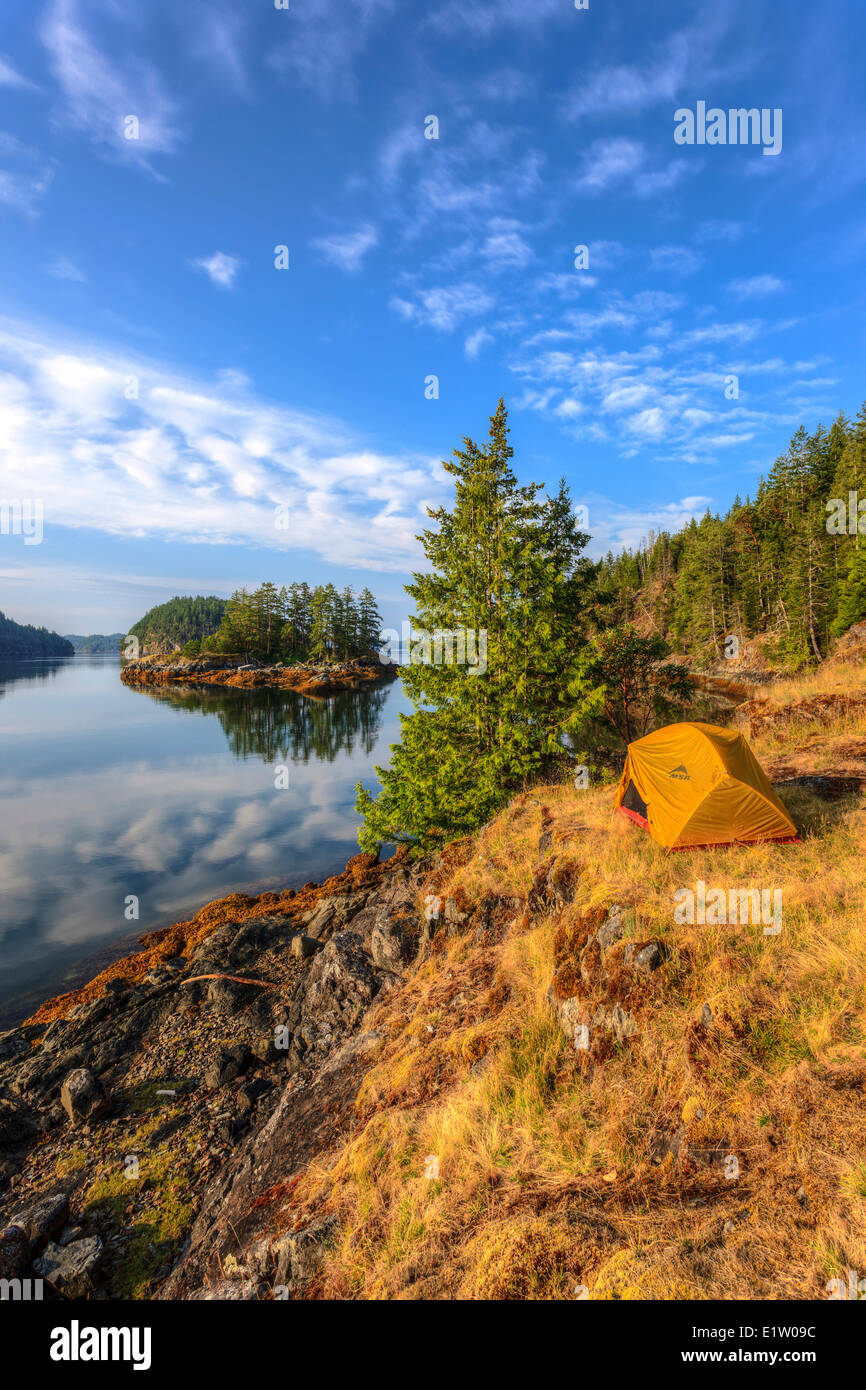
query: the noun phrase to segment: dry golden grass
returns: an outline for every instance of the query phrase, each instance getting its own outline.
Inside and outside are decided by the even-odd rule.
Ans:
[[[843,661],[827,661],[807,673],[784,680],[775,681],[760,689],[761,695],[765,695],[774,705],[783,706],[824,694],[833,693],[844,695],[861,694],[866,690],[866,670],[861,660]]]
[[[827,1280],[850,1267],[866,1273],[866,936],[862,916],[866,893],[866,811],[861,797],[829,805],[800,789],[785,798],[803,833],[803,843],[692,851],[666,856],[643,832],[612,812],[613,788],[583,791],[551,785],[520,797],[490,826],[450,855],[425,889],[474,908],[492,896],[518,899],[503,941],[476,941],[474,922],[464,934],[439,934],[430,953],[373,1010],[368,1023],[387,1039],[357,1098],[357,1130],[351,1142],[302,1175],[285,1218],[297,1221],[320,1209],[338,1213],[340,1229],[313,1290],[314,1296],[374,1298],[824,1298]],[[640,1033],[590,1065],[563,1033],[547,1000],[556,947],[591,909],[616,903],[635,908],[631,939],[663,941],[668,957],[633,1003]],[[710,886],[782,889],[782,934],[769,936],[758,926],[677,926],[673,921],[674,891],[702,879]],[[543,825],[553,833],[552,850],[579,869],[576,896],[560,911],[526,912]],[[688,1152],[716,1149],[737,1158],[738,1177],[699,1165]],[[679,1130],[690,1149],[658,1161],[657,1142]],[[709,1034],[696,1023],[706,1003],[716,1020]]]

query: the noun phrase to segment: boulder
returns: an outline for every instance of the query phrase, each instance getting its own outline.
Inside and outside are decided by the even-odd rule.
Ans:
[[[110,1109],[109,1101],[102,1086],[87,1067],[78,1067],[67,1075],[61,1087],[61,1102],[73,1126],[89,1123],[103,1117]]]
[[[210,981],[207,991],[206,1000],[216,1014],[225,1015],[237,1013],[260,994],[260,986],[227,979],[215,979]]]
[[[273,1253],[276,1258],[275,1289],[282,1288],[291,1293],[301,1290],[316,1273],[323,1257],[325,1247],[338,1222],[335,1216],[320,1219],[300,1231],[286,1234],[274,1241]]]
[[[383,975],[375,969],[359,935],[349,930],[335,934],[311,962],[303,993],[293,1002],[288,1022],[293,1035],[293,1051],[299,1059],[312,1060],[306,1055],[309,1048],[324,1052],[351,1030],[379,992],[383,982]]]
[[[307,934],[322,940],[331,935],[333,931],[344,927],[365,907],[370,893],[365,889],[359,889],[347,894],[334,895],[321,900],[307,923]]]
[[[122,978],[117,977],[109,980],[105,986],[105,994],[108,996],[116,996],[128,992],[131,987],[130,982]]]
[[[247,919],[235,932],[225,953],[226,962],[233,969],[250,967],[255,964],[260,954],[275,944],[289,937],[295,929],[292,919],[284,914],[273,915]]]
[[[273,1083],[265,1077],[256,1077],[244,1083],[238,1091],[237,1104],[239,1114],[247,1115],[254,1109],[261,1097],[273,1089]]]
[[[13,1214],[11,1224],[23,1230],[29,1241],[31,1256],[36,1254],[41,1247],[65,1225],[69,1212],[69,1201],[67,1193],[61,1192],[43,1196],[29,1203]]]
[[[609,1020],[605,1020],[604,1026],[606,1026],[612,1031],[617,1042],[621,1044],[638,1033],[638,1024],[632,1015],[623,1009],[619,1003],[615,1003],[610,1013]]]
[[[626,948],[623,955],[624,963],[630,965],[632,969],[642,974],[647,975],[653,972],[663,964],[666,953],[663,943],[657,940],[651,940],[641,945],[629,944]]]
[[[269,1034],[254,1040],[250,1045],[252,1054],[258,1062],[266,1065],[281,1061],[285,1059],[287,1048],[279,1048],[273,1034]]]
[[[103,1257],[102,1240],[96,1235],[73,1241],[63,1246],[55,1243],[49,1244],[40,1258],[34,1262],[34,1272],[45,1281],[54,1292],[66,1298],[83,1298],[93,1291],[97,1272]]]
[[[314,937],[304,934],[297,934],[292,938],[291,947],[292,955],[301,959],[305,959],[313,956],[320,947],[320,944]]]
[[[370,934],[370,951],[372,959],[377,968],[392,973],[399,973],[411,957],[411,950],[405,936],[396,923],[388,917],[384,917],[377,921]]]
[[[446,929],[451,936],[467,919],[468,914],[460,910],[452,897],[448,897],[445,901],[443,914],[446,925]]]
[[[247,1044],[238,1044],[228,1048],[221,1049],[205,1072],[204,1081],[207,1089],[214,1090],[229,1084],[244,1072],[249,1064],[251,1053]]]
[[[623,935],[626,924],[626,914],[624,909],[618,905],[614,905],[610,909],[604,923],[599,927],[596,937],[599,949],[603,956]]]

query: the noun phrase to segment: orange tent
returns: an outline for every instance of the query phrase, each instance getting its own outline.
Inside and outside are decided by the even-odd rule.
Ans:
[[[616,795],[616,808],[649,831],[653,838],[668,850],[708,845],[746,843],[768,840],[797,841],[797,830],[742,734],[701,722],[683,722],[661,728],[629,745],[624,771]]]

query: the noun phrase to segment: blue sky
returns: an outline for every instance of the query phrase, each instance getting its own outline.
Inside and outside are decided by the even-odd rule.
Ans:
[[[863,399],[866,106],[861,90],[866,14],[861,3],[678,3],[596,0],[480,0],[423,6],[395,0],[291,0],[287,10],[233,0],[51,0],[22,7],[3,0],[0,32],[0,498],[43,500],[43,544],[0,534],[0,606],[12,616],[69,631],[119,630],[173,592],[224,592],[265,577],[371,585],[390,623],[406,615],[401,582],[421,558],[415,535],[448,488],[440,463],[465,434],[482,435],[500,393],[508,400],[519,476],[570,484],[575,501],[588,505],[595,554],[746,495],[797,427],[858,409]],[[754,145],[677,145],[674,112],[698,105],[782,109],[783,149],[772,157]],[[574,269],[574,246],[589,246],[589,268]],[[275,268],[275,247],[289,247],[289,269]],[[428,376],[439,377],[439,399],[424,397]],[[437,116],[439,139],[425,139],[427,117]],[[740,396],[726,399],[725,378],[734,373]]]

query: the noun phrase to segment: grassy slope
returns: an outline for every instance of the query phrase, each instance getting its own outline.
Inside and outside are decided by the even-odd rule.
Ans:
[[[383,1032],[384,1049],[359,1093],[354,1139],[301,1176],[282,1221],[299,1222],[329,1210],[340,1217],[339,1231],[311,1293],[318,1297],[761,1298],[825,1297],[825,1283],[848,1267],[866,1269],[866,1019],[864,1015],[866,824],[862,795],[827,803],[798,787],[782,794],[804,834],[803,844],[694,851],[666,857],[645,834],[612,812],[612,786],[581,792],[555,785],[519,797],[479,836],[451,849],[427,889],[473,907],[493,894],[520,896],[516,924],[501,944],[476,943],[474,933],[437,936],[431,953],[373,1010],[368,1025]],[[658,938],[669,948],[666,963],[626,999],[641,1028],[637,1037],[592,1059],[576,1051],[555,1020],[545,995],[555,970],[572,969],[587,931],[613,902],[635,907],[629,939]],[[774,687],[767,699],[782,715],[751,740],[759,759],[801,771],[833,766],[839,749],[866,751],[863,709],[838,716],[821,732],[789,703],[833,689],[863,689],[862,668],[828,668],[817,685]],[[713,887],[781,887],[785,906],[782,935],[765,937],[760,927],[674,926],[673,892],[702,878]],[[536,868],[543,816],[563,865],[579,872],[575,899],[561,910],[524,911]],[[658,1162],[658,1140],[681,1130],[692,1150],[719,1148],[739,1159],[738,1178],[696,1164],[685,1149]],[[698,1023],[706,1003],[716,1020],[708,1033]],[[438,1178],[424,1176],[428,1155],[438,1160]]]

